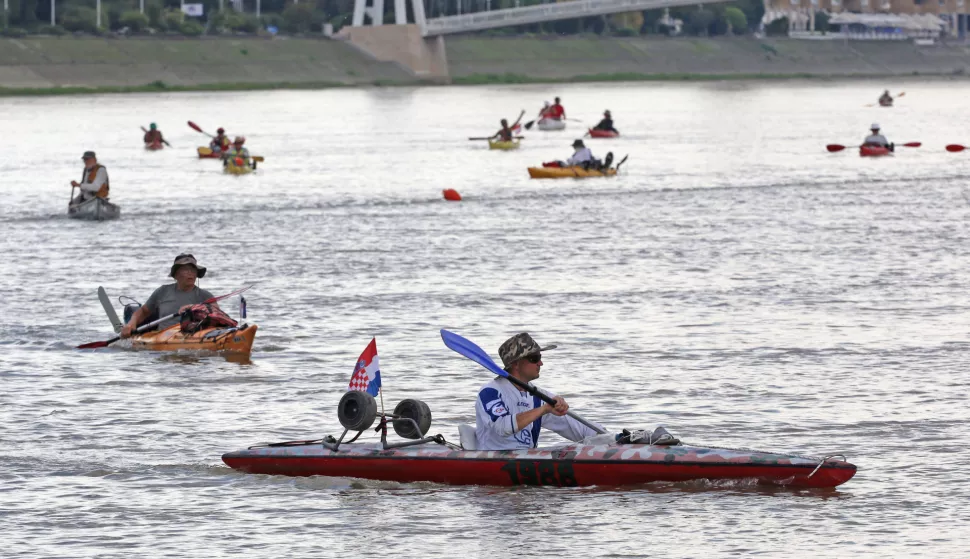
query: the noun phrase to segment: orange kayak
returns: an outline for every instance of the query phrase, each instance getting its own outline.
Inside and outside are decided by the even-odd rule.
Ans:
[[[165,329],[132,336],[131,343],[133,349],[160,351],[177,351],[181,350],[198,351],[207,351],[250,354],[258,326],[254,325],[248,325],[242,328],[206,328],[192,334],[181,333],[179,323]]]

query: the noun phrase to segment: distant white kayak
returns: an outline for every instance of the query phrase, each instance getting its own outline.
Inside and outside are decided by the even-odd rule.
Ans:
[[[77,204],[69,204],[68,214],[70,218],[101,221],[119,218],[121,213],[120,207],[107,201],[108,200],[98,197],[96,197]]]
[[[566,128],[566,124],[565,120],[560,120],[548,118],[542,118],[537,123],[537,128],[542,131],[554,131],[563,130]]]

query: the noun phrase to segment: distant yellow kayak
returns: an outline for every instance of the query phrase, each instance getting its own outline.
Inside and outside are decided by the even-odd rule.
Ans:
[[[236,166],[232,160],[227,160],[223,168],[224,173],[235,175],[242,175],[251,173],[253,169],[249,164],[237,165]]]
[[[570,167],[529,167],[528,171],[531,178],[584,178],[612,176],[616,175],[616,169],[612,168],[605,171],[601,171],[593,169],[587,170],[580,166],[574,166]]]
[[[520,140],[507,141],[495,140],[488,140],[489,148],[491,150],[514,150],[520,148]]]

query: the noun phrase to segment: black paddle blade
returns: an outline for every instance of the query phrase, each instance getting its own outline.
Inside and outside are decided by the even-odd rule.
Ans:
[[[535,120],[531,121],[530,121],[525,124],[524,127],[527,130],[531,130],[531,129],[535,122]]]

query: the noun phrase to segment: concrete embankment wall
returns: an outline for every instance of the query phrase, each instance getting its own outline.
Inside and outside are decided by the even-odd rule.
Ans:
[[[687,38],[511,37],[448,36],[442,41],[425,39],[404,27],[363,32],[353,41],[301,38],[124,38],[37,37],[0,40],[0,89],[16,91],[30,88],[89,87],[140,87],[160,81],[169,87],[229,86],[309,86],[441,82],[450,79],[458,83],[529,80],[686,78],[706,75],[730,77],[815,76],[970,75],[970,45],[918,47],[908,42],[857,42],[738,38],[697,39]]]
[[[325,39],[280,38],[273,39],[253,38],[135,38],[119,39],[60,37],[33,37],[17,39],[0,39],[0,88],[18,89],[23,88],[140,86],[160,81],[169,86],[189,86],[232,84],[325,84],[344,85],[415,81],[413,75],[396,63],[377,61],[347,43]]]
[[[504,38],[447,37],[446,42],[450,77],[457,81],[490,74],[500,75],[511,74],[543,79],[567,79],[575,77],[614,74],[637,74],[641,76],[684,75],[810,75],[826,76],[873,75],[935,75],[970,74],[970,45],[919,47],[909,42],[858,42],[739,38],[604,38],[592,37]]]

